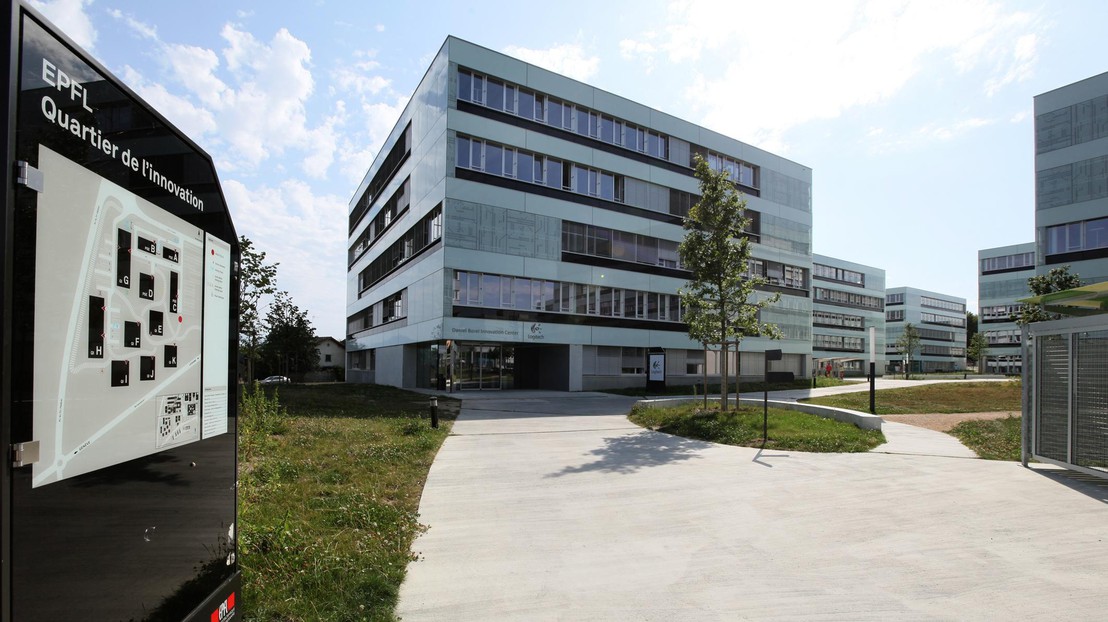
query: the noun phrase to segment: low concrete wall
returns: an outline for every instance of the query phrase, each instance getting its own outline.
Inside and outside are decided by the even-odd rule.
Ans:
[[[798,411],[855,425],[861,429],[881,431],[883,419],[879,416],[851,410],[790,401],[768,400],[769,407]],[[683,403],[693,401],[702,401],[703,397],[698,398],[690,397],[665,398],[645,400],[639,402],[648,405],[661,405]],[[749,406],[759,406],[763,405],[763,400],[755,398],[743,398],[739,400],[741,404]],[[709,400],[718,401],[718,398],[709,398]]]

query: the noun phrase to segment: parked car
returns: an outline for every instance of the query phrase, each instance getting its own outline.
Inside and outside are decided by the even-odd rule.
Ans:
[[[276,375],[267,377],[260,381],[260,384],[265,385],[289,384],[292,382],[288,377]]]

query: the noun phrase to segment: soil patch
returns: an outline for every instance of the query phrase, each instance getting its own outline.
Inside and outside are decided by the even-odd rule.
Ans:
[[[1020,411],[995,411],[993,412],[961,413],[933,413],[890,415],[882,415],[883,420],[893,422],[904,423],[942,432],[947,432],[959,423],[970,420],[980,420],[1004,418],[1011,416],[1021,417]]]

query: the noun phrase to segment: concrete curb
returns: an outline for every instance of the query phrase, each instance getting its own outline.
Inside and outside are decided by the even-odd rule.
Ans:
[[[768,400],[768,404],[772,407],[802,412],[851,424],[865,430],[882,430],[883,419],[879,416],[846,409],[790,401]],[[702,401],[704,397],[678,397],[676,398],[663,398],[640,400],[639,404],[650,405],[678,404],[696,401]],[[754,398],[740,398],[739,403],[746,405],[755,406],[763,404],[763,400]],[[710,396],[709,400],[719,400]]]

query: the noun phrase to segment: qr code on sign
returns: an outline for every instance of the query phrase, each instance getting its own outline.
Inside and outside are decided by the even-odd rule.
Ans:
[[[156,449],[164,447],[198,440],[200,431],[198,411],[199,393],[193,392],[187,393],[158,396],[157,400],[156,421]]]

